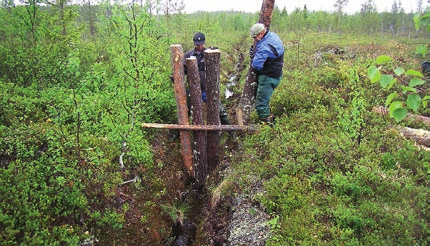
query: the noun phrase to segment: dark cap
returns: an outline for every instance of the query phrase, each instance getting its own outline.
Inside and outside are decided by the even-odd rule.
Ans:
[[[205,35],[203,33],[199,32],[198,32],[194,35],[193,39],[194,45],[201,45],[205,43]]]

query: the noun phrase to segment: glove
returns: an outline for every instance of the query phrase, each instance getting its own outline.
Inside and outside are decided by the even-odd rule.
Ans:
[[[206,104],[207,100],[207,96],[205,91],[202,91],[202,99]]]
[[[255,55],[254,46],[255,45],[251,45],[250,48],[249,52],[249,56],[252,60],[253,59]]]

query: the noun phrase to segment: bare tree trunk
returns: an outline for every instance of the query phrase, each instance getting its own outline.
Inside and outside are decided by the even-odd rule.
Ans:
[[[186,92],[184,78],[184,62],[182,49],[182,45],[170,45],[171,54],[172,68],[174,80],[175,93],[177,106],[178,116],[178,123],[182,125],[189,125],[188,120],[188,111],[186,97]],[[193,175],[192,156],[191,143],[190,132],[185,130],[180,130],[180,136],[182,148],[182,153],[185,167],[190,174]]]
[[[220,91],[219,87],[220,75],[220,51],[217,49],[208,49],[204,52],[205,68],[206,77],[207,97],[207,125],[220,125],[219,108],[220,101],[219,97]],[[207,132],[207,148],[208,164],[209,172],[214,170],[218,164],[219,156],[219,139],[220,135],[218,131],[212,132]]]
[[[92,12],[91,0],[88,0],[88,9],[89,13],[88,15],[89,19],[90,31],[92,37],[94,36],[95,32],[93,17]]]
[[[64,6],[66,1],[65,0],[60,2],[60,16],[62,24],[62,29],[63,27],[62,32],[63,36],[66,36],[67,33],[65,20],[64,11]]]
[[[202,102],[201,98],[202,98],[200,83],[200,78],[197,64],[197,60],[195,57],[186,59],[186,63],[188,71],[188,77],[187,75],[188,82],[190,89],[190,101],[191,105],[192,121],[193,125],[204,125],[203,117]],[[200,131],[193,131],[194,143],[193,159],[194,165],[194,173],[195,181],[192,188],[200,190],[204,186],[206,179],[208,171],[207,154],[207,149],[206,136],[205,131],[200,130]]]
[[[250,114],[254,107],[256,96],[256,92],[258,85],[256,71],[252,67],[250,63],[248,70],[245,84],[243,89],[242,94],[240,101],[239,108],[237,109],[238,121],[239,125],[248,124],[249,122],[249,118]],[[264,24],[268,31],[271,25],[272,16],[275,0],[264,0],[261,8],[260,15],[259,23]],[[254,41],[254,48],[256,45]]]

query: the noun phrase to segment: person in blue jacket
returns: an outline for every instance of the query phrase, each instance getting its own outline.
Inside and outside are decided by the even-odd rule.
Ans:
[[[257,71],[258,79],[258,84],[255,107],[260,120],[264,123],[272,125],[274,122],[274,115],[270,112],[269,103],[274,91],[279,84],[282,78],[282,72],[284,61],[284,46],[281,40],[277,34],[266,29],[264,25],[260,23],[257,23],[252,26],[250,30],[250,35],[256,42],[255,48],[252,44],[250,51],[250,56],[252,60],[251,66]]]

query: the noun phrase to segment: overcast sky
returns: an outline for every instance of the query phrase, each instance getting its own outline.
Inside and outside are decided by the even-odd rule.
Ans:
[[[197,11],[234,10],[235,11],[256,12],[260,11],[263,0],[189,0],[184,0],[185,6],[185,12],[190,13]],[[282,10],[285,6],[289,14],[297,8],[302,9],[305,4],[306,4],[308,11],[313,11],[320,10],[332,12],[335,11],[334,4],[337,0],[275,0],[275,4]],[[367,0],[349,0],[344,10],[346,12],[351,14],[360,11],[361,4],[367,2]],[[390,11],[394,1],[399,2],[399,0],[374,0],[377,9],[380,13],[385,10]],[[412,11],[416,13],[418,0],[400,0],[404,9],[408,13]],[[428,0],[423,0],[423,7],[429,6]]]

